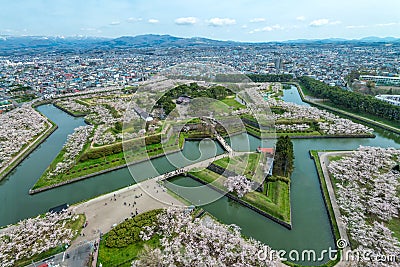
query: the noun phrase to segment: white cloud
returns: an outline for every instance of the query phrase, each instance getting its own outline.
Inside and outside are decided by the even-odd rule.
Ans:
[[[329,25],[337,25],[342,23],[342,22],[338,20],[336,21],[330,22]]]
[[[115,26],[120,24],[122,22],[118,21],[114,21],[110,23],[110,25]]]
[[[196,19],[198,18],[192,17],[183,17],[175,19],[175,24],[180,25],[192,25],[196,24],[198,20]]]
[[[159,20],[155,19],[150,19],[149,18],[148,23],[153,24],[155,24],[159,23]]]
[[[305,21],[306,17],[305,19],[305,16],[300,16],[296,17],[296,20],[301,21]]]
[[[329,24],[329,20],[327,19],[317,19],[319,20],[315,20],[310,23],[310,26],[315,27],[323,26]]]
[[[137,18],[131,17],[126,20],[131,23],[138,22],[144,20],[141,18]]]
[[[284,27],[278,24],[275,24],[277,25],[262,27],[264,28],[257,28],[249,32],[251,34],[259,32],[270,32],[276,30],[281,30],[285,29]]]
[[[328,19],[320,19],[312,21],[309,25],[312,27],[318,27],[328,25],[336,25],[341,24],[341,21],[337,20],[335,21],[331,21]]]
[[[365,25],[349,25],[345,27],[348,29],[354,29],[367,28],[367,26]]]
[[[213,18],[209,20],[208,21],[209,26],[219,27],[220,26],[232,25],[236,24],[236,20],[235,19],[227,18]]]
[[[267,20],[264,18],[254,18],[248,21],[251,23],[257,23],[264,22]]]

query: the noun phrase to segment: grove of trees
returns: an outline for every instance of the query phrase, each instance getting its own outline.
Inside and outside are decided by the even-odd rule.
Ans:
[[[395,106],[380,100],[372,96],[366,95],[360,93],[343,90],[339,87],[332,87],[322,82],[316,80],[309,77],[304,76],[299,78],[300,84],[315,96],[320,98],[329,99],[333,104],[347,108],[348,108],[356,112],[361,112],[366,113],[377,116],[387,119],[395,121],[400,121],[400,106]]]
[[[180,85],[166,92],[156,103],[156,107],[160,108],[162,107],[167,115],[174,109],[176,105],[172,100],[177,98],[180,96],[188,96],[192,98],[196,98],[200,97],[211,98],[219,100],[223,100],[226,96],[234,94],[233,92],[227,88],[222,86],[215,86],[207,88],[200,86],[196,83],[190,83],[189,85],[185,84]]]
[[[275,153],[273,169],[273,175],[276,176],[290,177],[294,167],[293,166],[294,155],[293,148],[293,144],[289,136],[285,135],[287,136],[280,136],[276,144],[276,148]]]
[[[254,82],[288,82],[292,81],[293,77],[292,75],[288,74],[248,74],[247,76]]]

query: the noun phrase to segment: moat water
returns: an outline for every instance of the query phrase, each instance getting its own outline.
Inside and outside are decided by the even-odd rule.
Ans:
[[[309,154],[309,150],[351,150],[362,146],[400,147],[400,136],[384,130],[375,129],[376,138],[294,139],[295,163],[295,168],[291,178],[292,231],[287,229],[253,211],[224,197],[202,207],[208,212],[224,223],[230,224],[234,223],[241,227],[244,234],[266,243],[274,249],[297,250],[301,253],[302,250],[313,249],[318,253],[322,250],[335,247],[327,212],[325,208],[314,163]],[[127,167],[121,169],[47,191],[32,196],[27,193],[61,149],[68,135],[77,127],[85,124],[82,118],[75,118],[50,105],[39,106],[37,109],[60,127],[0,183],[0,226],[15,223],[20,220],[46,212],[52,207],[65,203],[71,204],[83,201],[129,185],[135,183]],[[192,160],[201,160],[224,152],[221,146],[208,143],[191,141],[185,143],[183,151],[168,156],[154,159],[150,162],[143,162],[131,167],[136,179],[144,179],[157,175],[150,170],[149,166],[155,166],[158,173],[164,173],[176,169],[176,162],[180,162],[180,167],[189,163],[179,159],[186,157]],[[231,137],[232,147],[236,150],[246,150],[255,151],[258,146],[262,144],[261,140],[246,134]],[[200,190],[180,190],[179,193],[194,204],[218,194],[205,186]],[[307,105],[302,101],[296,89],[293,87],[289,90],[285,90],[283,100],[290,102]],[[173,184],[194,187],[200,185],[195,181],[186,177],[178,177],[173,180]],[[329,260],[325,256],[321,262],[298,262],[312,265],[320,265]]]

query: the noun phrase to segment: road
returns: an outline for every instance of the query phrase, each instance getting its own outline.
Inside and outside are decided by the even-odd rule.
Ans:
[[[26,267],[37,267],[46,262],[49,266],[58,267],[80,267],[87,266],[88,262],[89,262],[90,256],[92,249],[92,243],[86,242],[80,246],[70,249],[66,252],[60,253],[53,256],[49,260],[32,263]]]

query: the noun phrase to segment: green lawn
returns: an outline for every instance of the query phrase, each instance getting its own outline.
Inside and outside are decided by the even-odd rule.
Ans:
[[[156,157],[164,154],[174,152],[180,150],[183,146],[185,138],[190,137],[195,137],[200,136],[199,132],[180,133],[179,140],[179,146],[176,142],[176,134],[172,134],[169,140],[163,144],[160,143],[148,145],[135,150],[124,151],[94,159],[88,159],[83,161],[79,161],[66,172],[55,176],[50,179],[46,179],[47,172],[55,168],[56,164],[62,160],[65,152],[66,151],[62,150],[60,152],[41,176],[35,184],[32,189],[37,189],[61,183],[80,177],[93,174],[95,173],[113,168],[122,167],[127,164],[132,164],[152,157]],[[101,149],[101,147],[90,148],[88,142],[84,147],[85,152],[81,153],[78,158],[86,152]]]
[[[264,193],[253,191],[246,194],[241,200],[263,211],[280,220],[290,224],[291,223],[290,212],[290,185],[287,183],[279,180],[267,182],[268,196]],[[207,169],[196,172],[190,172],[191,175],[226,192],[227,190],[223,185],[226,178],[210,170]],[[224,158],[213,163],[220,166],[227,166],[227,160]],[[236,196],[235,192],[231,194]],[[250,166],[254,166],[253,164],[249,164]]]
[[[80,177],[109,169],[126,165],[126,160],[131,163],[147,159],[147,158],[157,156],[171,151],[175,151],[179,149],[178,145],[173,144],[174,138],[171,138],[168,142],[163,145],[161,143],[146,146],[134,151],[130,151],[126,153],[121,152],[94,159],[90,159],[83,161],[79,161],[73,166],[72,166],[68,172],[54,176],[50,179],[46,179],[46,173],[55,168],[56,164],[63,159],[64,149],[59,153],[35,184],[32,189],[36,189],[56,184]],[[84,150],[95,150],[100,148],[89,148],[89,142],[85,146]]]
[[[400,218],[394,218],[387,223],[386,224],[389,229],[395,233],[393,234],[400,242]]]
[[[258,172],[257,173],[258,162],[259,164],[261,153],[250,153],[252,154],[247,154],[235,157],[229,157],[223,158],[212,163],[230,171],[234,172],[238,174],[243,174],[249,179],[256,181],[263,180],[259,177],[256,177]]]
[[[101,243],[100,241],[98,260],[98,267],[100,263],[104,266],[123,266],[130,267],[132,262],[138,255],[143,248],[145,244],[149,246],[154,248],[159,246],[159,237],[154,237],[149,240],[145,242],[141,241],[134,243],[123,248],[110,248],[106,246],[102,239]],[[102,237],[107,239],[107,234]]]
[[[157,216],[163,210],[159,209],[160,210],[153,210],[140,214],[137,216],[123,222],[104,235],[102,237],[100,242],[98,258],[98,266],[100,263],[104,266],[131,266],[131,262],[136,258],[145,245],[153,248],[160,246],[159,236],[155,235],[148,241],[143,241],[140,237],[140,233],[143,229],[143,227],[151,225],[157,221]]]
[[[246,106],[240,103],[235,100],[234,96],[229,97],[229,96],[224,99],[220,101],[222,102],[229,106],[234,108],[235,110],[237,109],[241,109],[246,108]]]

